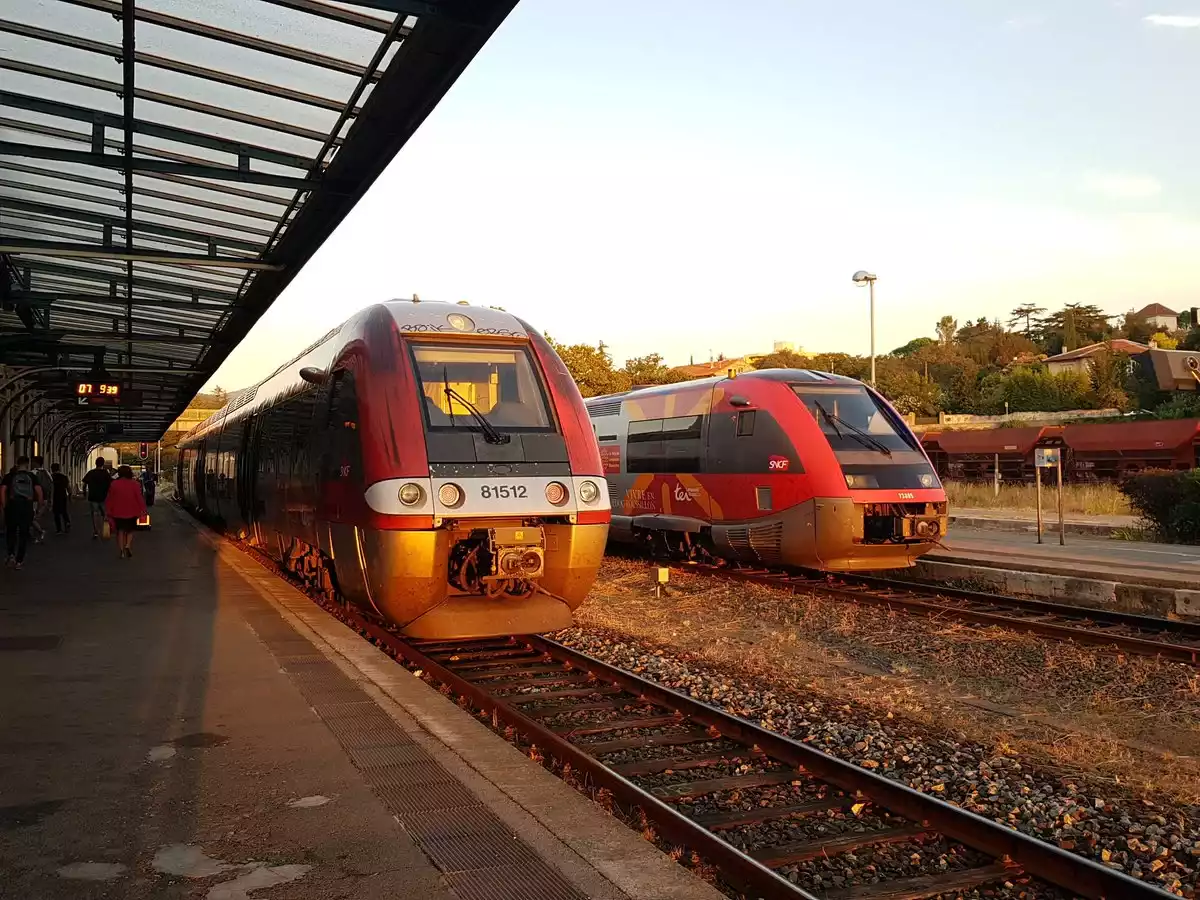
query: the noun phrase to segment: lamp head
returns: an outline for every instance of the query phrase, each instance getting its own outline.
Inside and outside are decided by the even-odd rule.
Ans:
[[[852,280],[858,284],[862,284],[872,282],[876,280],[876,275],[870,273],[865,270],[859,270],[853,275]]]

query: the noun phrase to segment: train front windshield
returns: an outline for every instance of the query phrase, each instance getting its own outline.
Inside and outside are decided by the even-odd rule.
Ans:
[[[863,387],[855,385],[819,388],[806,385],[793,385],[793,390],[811,413],[835,451],[852,451],[875,450],[880,453],[918,449],[908,430]]]
[[[553,432],[555,428],[540,381],[526,347],[489,347],[444,343],[415,345],[412,351],[419,386],[424,399],[426,426],[436,430],[480,430],[481,425],[475,414],[483,417],[489,425],[502,432]]]

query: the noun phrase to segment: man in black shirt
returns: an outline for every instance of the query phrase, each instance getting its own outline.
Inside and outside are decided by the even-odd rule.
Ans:
[[[56,532],[60,534],[70,531],[71,525],[69,510],[70,488],[70,479],[62,473],[60,464],[54,462],[51,466],[52,496],[52,507]]]
[[[104,505],[112,480],[106,469],[104,459],[99,457],[96,461],[96,467],[88,472],[84,477],[83,481],[91,514],[93,529],[93,539],[98,538],[106,515]]]
[[[6,529],[7,565],[20,569],[23,563],[30,538],[30,531],[36,506],[44,500],[35,476],[28,469],[29,460],[27,456],[17,458],[16,466],[0,482],[0,507],[3,511]]]

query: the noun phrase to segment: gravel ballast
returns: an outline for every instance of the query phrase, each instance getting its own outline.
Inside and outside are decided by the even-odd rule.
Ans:
[[[1085,778],[1040,773],[1016,758],[957,737],[941,737],[926,728],[892,717],[878,718],[850,704],[841,705],[792,689],[783,690],[764,679],[749,679],[724,673],[671,650],[648,646],[612,632],[574,627],[556,637],[568,646],[620,667],[919,790],[1142,879],[1183,897],[1197,897],[1200,860],[1200,810],[1193,807],[1169,809],[1106,787],[1102,793]],[[828,889],[869,882],[847,879],[845,857],[837,857],[842,868],[835,871],[822,860],[801,864],[793,872],[799,882]],[[934,854],[935,869],[944,861],[949,870],[976,864],[971,850],[948,845],[919,852]],[[896,856],[901,845],[889,845],[878,862],[892,878],[913,864],[911,856]],[[1052,896],[1026,892],[1024,896]]]

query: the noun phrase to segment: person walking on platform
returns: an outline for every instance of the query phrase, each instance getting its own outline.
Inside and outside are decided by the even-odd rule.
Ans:
[[[46,514],[50,507],[53,490],[53,484],[50,472],[46,470],[43,456],[34,456],[32,460],[32,472],[41,490],[42,500],[37,506],[31,531],[37,543],[44,541],[46,530],[44,524]]]
[[[122,558],[132,557],[131,544],[138,519],[148,514],[141,486],[134,478],[132,469],[127,465],[121,465],[118,470],[118,476],[112,483],[105,501],[105,509],[117,535],[120,554]]]
[[[30,537],[30,531],[37,505],[43,501],[43,495],[35,477],[28,467],[29,459],[24,455],[17,459],[16,466],[0,482],[0,508],[3,512],[6,529],[7,564],[18,569],[22,567]]]
[[[93,531],[93,539],[99,538],[101,527],[106,517],[105,502],[113,481],[106,470],[104,458],[97,458],[95,467],[86,474],[83,480],[89,505]]]
[[[52,507],[56,534],[68,533],[71,528],[69,505],[71,491],[69,478],[62,472],[60,464],[55,463],[51,465],[52,493]]]
[[[156,480],[153,471],[146,467],[142,474],[142,487],[146,505],[149,507],[154,505],[156,488]]]

